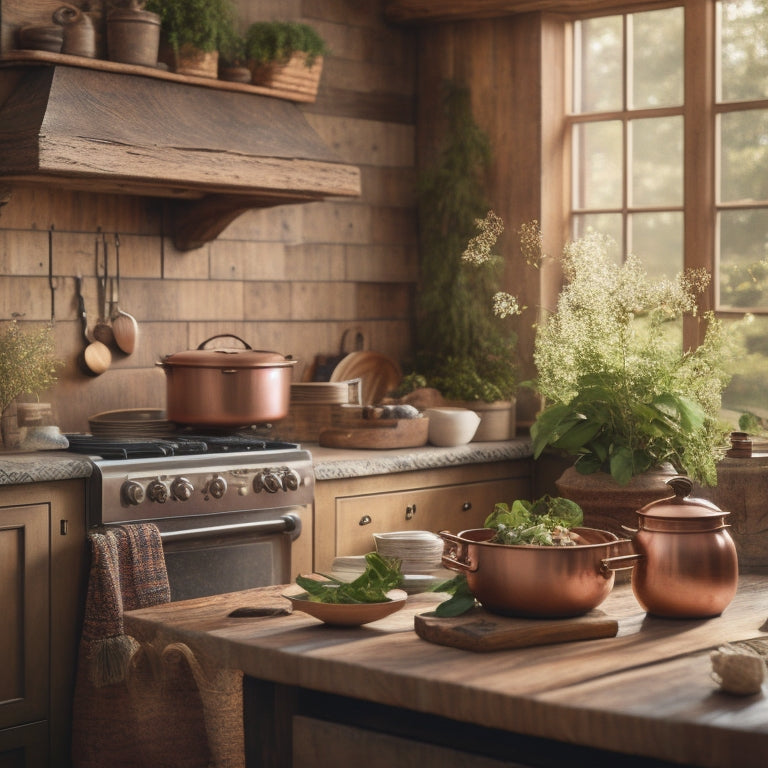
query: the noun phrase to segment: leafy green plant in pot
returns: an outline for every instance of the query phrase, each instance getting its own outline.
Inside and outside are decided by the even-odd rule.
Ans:
[[[683,317],[696,317],[696,296],[708,285],[709,275],[703,270],[689,270],[673,280],[650,280],[636,257],[629,255],[621,266],[608,256],[609,239],[592,233],[566,246],[561,260],[565,282],[555,310],[537,329],[534,357],[537,369],[537,388],[546,405],[530,429],[536,459],[549,447],[577,458],[556,484],[560,494],[579,502],[589,519],[590,501],[576,496],[600,486],[600,491],[626,488],[629,508],[624,524],[635,525],[634,512],[653,499],[673,495],[665,484],[666,476],[654,477],[663,466],[669,474],[684,473],[704,485],[716,484],[716,462],[723,452],[727,430],[719,418],[721,394],[729,378],[725,366],[730,348],[721,323],[711,312],[698,320],[707,326],[700,346],[693,350],[682,349],[678,325]],[[606,529],[617,514],[610,510],[619,503],[600,496],[606,505],[594,514]]]
[[[290,87],[312,89],[316,92],[323,63],[323,57],[329,53],[329,49],[320,34],[310,25],[298,22],[274,21],[270,22],[255,22],[248,27],[245,34],[245,56],[252,73],[253,83],[278,87]]]
[[[468,89],[448,82],[445,97],[446,130],[442,149],[435,165],[425,173],[420,181],[419,208],[421,277],[417,297],[416,351],[412,366],[414,373],[406,377],[399,394],[404,395],[409,385],[422,385],[439,390],[445,399],[481,409],[486,403],[513,401],[517,386],[516,351],[517,337],[508,320],[494,313],[492,303],[503,268],[502,260],[489,252],[504,229],[501,220],[491,213],[483,191],[484,177],[490,163],[491,151],[487,137],[474,121]],[[473,263],[463,255],[480,245],[487,246],[486,259]]]
[[[218,54],[219,46],[226,40],[232,29],[235,12],[232,0],[148,0],[144,9],[159,14],[164,39],[173,54],[174,68],[177,73],[217,78]]]

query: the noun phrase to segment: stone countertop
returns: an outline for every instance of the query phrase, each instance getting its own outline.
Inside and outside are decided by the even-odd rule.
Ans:
[[[508,441],[471,443],[461,446],[446,448],[432,446],[387,450],[374,450],[326,448],[315,444],[302,444],[312,454],[316,477],[319,481],[376,475],[470,464],[530,458],[533,453],[528,439],[516,439]],[[86,457],[62,451],[0,453],[0,486],[83,478],[90,477],[93,466]]]
[[[92,472],[92,465],[86,457],[64,451],[40,451],[38,452],[13,452],[0,454],[0,482],[1,486],[85,478],[90,476]]]
[[[441,447],[429,446],[383,450],[372,450],[328,448],[313,444],[302,444],[312,454],[316,480],[320,481],[376,475],[498,461],[528,459],[532,457],[532,447],[529,439],[514,439],[509,441],[476,442],[454,447]]]

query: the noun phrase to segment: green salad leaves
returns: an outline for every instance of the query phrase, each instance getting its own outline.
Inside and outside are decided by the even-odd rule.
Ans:
[[[497,503],[493,511],[485,521],[484,527],[497,530],[491,542],[511,545],[530,544],[549,546],[565,544],[568,530],[583,523],[583,511],[579,505],[568,499],[546,495],[535,501],[517,500],[510,506],[505,503]]]
[[[385,558],[374,551],[365,555],[366,563],[366,570],[351,582],[344,582],[336,578],[324,575],[325,581],[299,575],[295,582],[306,591],[308,599],[315,602],[343,604],[388,602],[389,598],[385,594],[398,586],[402,580],[401,561],[393,558]]]

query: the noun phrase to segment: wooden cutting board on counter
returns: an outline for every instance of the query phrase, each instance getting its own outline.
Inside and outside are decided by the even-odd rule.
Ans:
[[[428,437],[428,417],[412,419],[360,419],[360,425],[348,426],[327,429],[320,432],[318,441],[321,446],[337,448],[386,449],[424,446]]]
[[[414,621],[416,634],[427,642],[478,652],[484,652],[616,636],[619,622],[596,610],[580,617],[557,619],[542,619],[509,617],[493,614],[480,607],[476,607],[458,617],[440,618],[432,612],[416,615]]]

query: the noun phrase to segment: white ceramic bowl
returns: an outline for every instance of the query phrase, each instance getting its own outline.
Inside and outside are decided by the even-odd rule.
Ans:
[[[426,409],[423,414],[429,419],[428,440],[431,444],[438,446],[454,446],[463,445],[470,442],[476,431],[480,422],[480,418],[477,413],[469,409],[454,407],[440,407]]]

